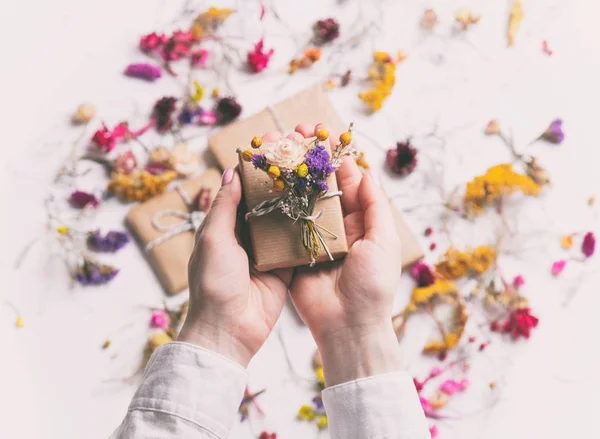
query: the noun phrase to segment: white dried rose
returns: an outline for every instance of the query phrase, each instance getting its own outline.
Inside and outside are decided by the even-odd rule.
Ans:
[[[274,142],[264,143],[261,147],[261,152],[265,157],[268,164],[278,166],[279,168],[290,169],[294,169],[299,165],[304,162],[309,144],[315,139],[313,138],[304,139],[301,141],[284,137]]]

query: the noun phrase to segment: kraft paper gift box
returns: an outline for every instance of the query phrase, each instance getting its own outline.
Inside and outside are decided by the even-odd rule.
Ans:
[[[297,124],[306,123],[313,125],[324,123],[333,135],[337,136],[348,128],[348,124],[342,120],[328,99],[321,84],[317,84],[285,100],[250,117],[227,126],[208,139],[209,148],[222,168],[233,168],[240,162],[236,149],[248,149],[251,139],[255,136],[260,136],[267,132],[280,130],[279,125],[283,125],[288,131],[293,129]],[[258,270],[266,270],[284,265],[300,265],[309,261],[301,243],[299,225],[290,224],[291,220],[281,213],[273,213],[264,217],[250,218],[250,232]],[[245,194],[249,209],[263,200],[274,195],[271,191],[271,182],[264,172],[254,169],[248,162],[243,162],[240,168]],[[391,206],[402,245],[402,267],[407,266],[422,258],[423,254],[416,239],[396,209]],[[339,197],[321,201],[315,212],[325,207],[324,215],[317,221],[338,235],[343,234],[343,217],[340,206]],[[332,240],[325,234],[326,241],[339,257],[347,252],[346,240]],[[329,179],[330,191],[338,190],[334,174]]]
[[[205,202],[209,207],[220,188],[221,172],[215,168],[211,168],[198,177],[179,182],[181,193],[177,190],[171,190],[134,207],[128,212],[126,219],[128,225],[141,244],[151,265],[164,288],[169,294],[174,294],[188,288],[188,263],[193,249],[195,229],[191,227],[169,237],[167,228],[185,225],[186,219],[170,214],[160,214],[160,212],[174,211],[184,215],[191,214],[194,209],[182,197],[183,192],[192,202],[201,189],[207,189]],[[157,229],[154,224],[158,221],[163,230]]]

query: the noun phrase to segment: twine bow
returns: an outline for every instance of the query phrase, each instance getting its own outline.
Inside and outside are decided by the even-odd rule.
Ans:
[[[166,209],[155,213],[151,220],[153,227],[157,230],[165,233],[161,236],[148,243],[145,248],[146,253],[150,251],[157,246],[170,239],[182,233],[192,230],[197,230],[202,224],[206,216],[206,211],[195,210],[190,213],[178,211],[171,209]],[[193,205],[192,201],[186,192],[178,185],[175,188],[189,208]],[[159,221],[166,216],[173,216],[181,219],[183,221],[169,225],[164,225]]]

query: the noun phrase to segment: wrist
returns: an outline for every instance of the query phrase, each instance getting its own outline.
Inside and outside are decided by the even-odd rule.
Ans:
[[[398,342],[390,321],[375,325],[351,327],[342,329],[322,338],[318,344],[322,359],[326,385],[331,386],[358,379],[399,370],[402,368],[398,350]]]
[[[191,324],[186,320],[177,338],[178,341],[190,343],[221,355],[239,364],[246,369],[253,355],[236,337],[216,326],[204,322]]]

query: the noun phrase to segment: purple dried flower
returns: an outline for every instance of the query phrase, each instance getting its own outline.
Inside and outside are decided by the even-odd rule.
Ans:
[[[161,77],[161,67],[146,63],[137,63],[128,65],[124,73],[128,76],[144,79],[149,81],[153,81]]]
[[[305,190],[308,184],[308,183],[307,179],[303,178],[301,178],[296,181],[296,189],[302,192]]]
[[[324,409],[324,405],[322,399],[323,398],[319,395],[313,398],[312,401],[315,411],[323,411]]]
[[[99,205],[99,201],[94,194],[82,191],[73,191],[70,197],[70,201],[71,205],[77,208],[84,208],[89,205],[93,207],[97,207]]]
[[[195,114],[194,110],[188,107],[185,107],[181,112],[178,117],[179,122],[183,125],[190,124],[191,124]]]
[[[594,254],[595,250],[596,239],[594,233],[592,232],[588,232],[584,237],[581,248],[582,252],[585,256],[587,258],[591,257]]]
[[[309,169],[309,172],[312,177],[317,180],[323,180],[335,170],[331,163],[329,154],[323,145],[318,145],[307,153],[305,161]]]
[[[251,159],[251,163],[253,164],[255,168],[262,169],[266,169],[267,165],[266,159],[264,155],[260,154],[254,154]]]
[[[559,144],[565,139],[565,135],[562,129],[562,119],[558,118],[551,122],[551,123],[544,133],[541,136],[541,138],[548,141],[552,143]]]
[[[411,146],[410,139],[405,142],[397,142],[396,148],[388,150],[386,159],[386,163],[391,170],[393,172],[400,175],[406,175],[412,172],[416,168],[417,162],[417,152],[415,148]]]
[[[99,252],[115,252],[119,250],[123,247],[130,241],[129,237],[126,233],[118,231],[110,231],[104,236],[101,235],[99,231],[95,231],[88,234],[87,243],[89,248]]]
[[[79,266],[77,268],[74,274],[74,278],[82,285],[98,285],[106,283],[113,279],[118,274],[119,270],[111,266],[97,263],[87,258],[84,258],[83,263]]]
[[[234,120],[241,114],[242,108],[235,98],[231,97],[226,97],[219,100],[217,104],[215,109],[216,121],[218,125],[224,125]]]

